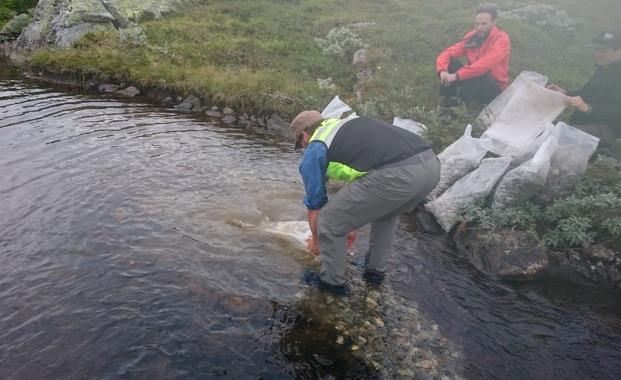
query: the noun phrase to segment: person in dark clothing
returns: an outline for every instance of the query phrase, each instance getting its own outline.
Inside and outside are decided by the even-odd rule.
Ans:
[[[486,5],[478,9],[475,16],[475,29],[467,33],[460,41],[441,52],[436,59],[436,69],[441,83],[440,92],[445,106],[450,106],[460,100],[468,104],[487,104],[503,91],[509,84],[509,65],[511,49],[510,39],[507,33],[496,27],[497,11],[494,6]],[[460,60],[463,56],[467,60],[464,65]]]
[[[576,127],[600,138],[600,146],[612,147],[616,145],[616,141],[621,135],[621,35],[606,32],[594,39],[595,56],[598,68],[586,84],[579,91],[567,91],[554,84],[547,87],[570,96],[567,104],[575,109],[568,123]]]
[[[371,222],[370,246],[365,258],[365,279],[381,279],[386,269],[390,250],[400,214],[413,208],[438,184],[440,171],[439,161],[427,142],[417,135],[403,128],[364,117],[351,116],[345,119],[323,119],[318,111],[311,110],[300,113],[290,124],[297,148],[306,148],[299,168],[304,182],[306,195],[304,201],[307,208],[308,220],[312,235],[307,244],[311,252],[322,257],[321,273],[307,271],[306,282],[338,292],[345,289],[346,245],[354,239],[355,230]],[[326,177],[347,182],[329,201],[325,187]]]

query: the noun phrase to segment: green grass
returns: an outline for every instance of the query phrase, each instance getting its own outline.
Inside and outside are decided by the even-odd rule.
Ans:
[[[457,40],[470,28],[477,1],[439,0],[431,2],[422,0],[341,0],[330,2],[319,0],[203,0],[200,5],[186,9],[164,20],[143,22],[148,43],[137,47],[124,46],[113,33],[89,35],[70,49],[38,52],[31,60],[32,69],[72,75],[79,78],[122,79],[146,86],[163,86],[207,95],[219,103],[255,110],[275,109],[287,117],[304,108],[324,106],[336,93],[318,88],[317,78],[333,77],[339,95],[351,104],[373,116],[390,119],[394,116],[423,118],[437,106],[437,81],[434,65],[436,55],[445,47]],[[521,70],[534,70],[550,76],[555,83],[571,88],[584,83],[595,67],[587,41],[600,31],[614,26],[621,11],[619,0],[595,0],[587,3],[576,0],[545,1],[565,11],[576,21],[576,32],[563,35],[529,23],[501,19],[498,25],[510,33],[513,45],[511,73],[515,77]],[[376,78],[367,88],[363,102],[356,105],[353,87],[356,81],[350,55],[343,57],[325,54],[314,39],[324,38],[331,29],[340,26],[347,26],[369,45]],[[362,27],[354,27],[353,23],[367,23]],[[523,4],[539,2],[523,0]],[[501,8],[506,2],[497,1]]]

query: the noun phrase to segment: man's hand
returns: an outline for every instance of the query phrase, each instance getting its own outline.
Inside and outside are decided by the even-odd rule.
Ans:
[[[318,244],[316,240],[311,236],[309,236],[306,240],[307,248],[313,255],[318,256],[320,255],[320,249]]]
[[[551,84],[546,87],[546,88],[553,91],[558,92],[564,95],[568,94],[567,93],[564,89],[554,84]]]
[[[451,85],[451,84],[457,80],[457,75],[455,74],[449,74],[448,72],[444,71],[443,70],[440,74],[440,78],[442,85],[447,86]]]
[[[570,106],[575,108],[582,112],[588,112],[589,110],[589,105],[579,96],[575,96],[577,97],[571,97],[567,100],[567,104]]]
[[[442,85],[446,85],[447,78],[450,74],[446,71],[441,71],[439,75]]]
[[[310,235],[306,240],[306,244],[307,248],[313,255],[318,256],[320,255],[320,250],[319,245],[315,239]],[[355,229],[346,235],[346,245],[347,251],[351,249],[357,238],[357,232]]]

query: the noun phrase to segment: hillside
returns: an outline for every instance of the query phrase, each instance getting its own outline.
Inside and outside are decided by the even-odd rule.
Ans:
[[[437,105],[437,81],[434,70],[434,60],[439,51],[462,36],[471,26],[477,2],[466,0],[440,0],[432,2],[420,0],[343,0],[335,2],[316,0],[235,0],[219,1],[200,0],[189,3],[159,20],[141,20],[140,25],[145,32],[132,39],[120,39],[115,32],[91,33],[68,49],[38,51],[30,62],[32,70],[72,75],[78,78],[96,77],[100,79],[125,80],[141,85],[165,87],[207,95],[214,103],[247,109],[276,109],[286,117],[303,108],[323,106],[337,93],[365,114],[390,119],[395,115],[419,118]],[[534,70],[550,76],[554,82],[570,88],[585,82],[595,66],[588,43],[594,34],[614,26],[621,11],[621,2],[614,0],[595,0],[587,3],[576,0],[545,1],[546,7],[539,1],[503,1],[497,2],[502,12],[498,25],[509,32],[513,43],[511,74],[515,77],[521,70]],[[363,69],[373,78],[363,85],[362,99],[357,103],[354,87],[358,79],[352,63],[353,53],[362,46],[368,47],[368,65]],[[317,79],[329,79],[327,86],[319,87]]]

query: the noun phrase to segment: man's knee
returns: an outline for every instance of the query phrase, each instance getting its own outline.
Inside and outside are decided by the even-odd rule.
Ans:
[[[453,57],[452,56],[449,64],[448,71],[451,74],[453,74],[463,67],[463,65],[461,61],[457,58]]]
[[[339,214],[335,211],[333,211],[330,207],[326,207],[320,211],[318,218],[318,230],[319,234],[326,234],[332,236],[338,237],[342,237],[351,231],[347,228],[347,224],[343,222]]]

